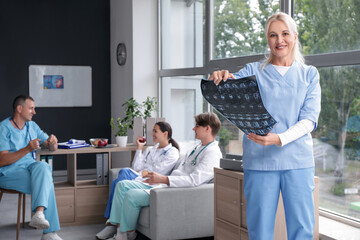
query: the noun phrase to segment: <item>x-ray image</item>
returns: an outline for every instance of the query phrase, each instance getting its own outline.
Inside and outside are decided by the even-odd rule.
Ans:
[[[261,98],[256,78],[255,75],[239,79],[230,79],[225,82],[221,81],[217,87],[212,80],[208,80],[202,79],[201,84],[201,90],[204,97],[212,106],[226,118],[246,134],[251,133],[264,136],[272,129],[277,122],[268,112],[265,108]]]

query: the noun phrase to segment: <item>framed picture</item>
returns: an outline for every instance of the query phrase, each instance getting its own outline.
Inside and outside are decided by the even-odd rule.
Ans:
[[[34,98],[37,107],[88,107],[92,106],[92,70],[90,66],[71,66],[29,65],[29,95]]]

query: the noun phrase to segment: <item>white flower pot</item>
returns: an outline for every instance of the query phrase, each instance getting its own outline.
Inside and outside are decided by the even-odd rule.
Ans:
[[[117,136],[115,137],[117,145],[120,147],[126,147],[127,143],[128,136]]]

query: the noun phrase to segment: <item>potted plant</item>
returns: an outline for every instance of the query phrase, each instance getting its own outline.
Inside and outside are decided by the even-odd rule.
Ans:
[[[117,118],[116,123],[113,117],[112,119],[111,117],[110,124],[113,132],[115,136],[116,142],[118,146],[122,147],[126,146],[128,137],[128,129],[133,129],[134,122],[134,118],[141,116],[141,110],[140,112],[141,105],[133,98],[129,98],[123,105],[122,103],[122,107],[125,107],[125,117],[123,118]]]
[[[127,139],[128,129],[134,130],[134,119],[138,118],[145,119],[151,117],[151,112],[156,110],[157,101],[155,97],[147,97],[147,99],[140,104],[133,98],[129,99],[121,106],[125,108],[125,118],[118,118],[115,123],[114,118],[111,118],[110,123],[113,132],[115,136],[118,145],[120,146],[118,142],[121,139],[127,143]],[[140,136],[144,134],[142,125],[141,130]],[[134,140],[139,136],[134,136]],[[126,141],[124,140],[126,135]],[[121,146],[124,146],[122,142]],[[140,121],[143,122],[143,120]]]
[[[127,137],[128,139],[127,133],[128,127],[129,129],[129,124],[125,122],[124,121],[123,119],[119,118],[116,120],[116,124],[114,118],[111,118],[110,120],[110,124],[113,132],[115,136],[116,142],[119,147],[125,147],[127,143]]]

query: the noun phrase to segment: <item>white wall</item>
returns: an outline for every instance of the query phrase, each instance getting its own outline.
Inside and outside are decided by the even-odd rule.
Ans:
[[[133,55],[134,59],[133,64],[133,94],[134,98],[141,102],[145,100],[147,96],[158,97],[158,46],[157,41],[158,37],[157,22],[157,0],[134,0],[133,3],[133,20]]]
[[[147,96],[154,97],[158,97],[158,71],[157,28],[157,0],[110,0],[110,29],[111,82],[111,116],[116,117],[124,117],[124,110],[121,105],[132,96],[139,102],[145,100]],[[122,66],[118,65],[116,59],[116,49],[119,42],[125,43],[127,50],[127,57],[126,64]],[[121,167],[128,166],[130,158],[130,153],[119,153],[113,155],[113,167]],[[129,137],[128,142],[132,142],[132,132],[129,132]],[[111,142],[115,142],[114,135]]]

